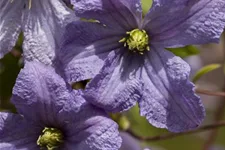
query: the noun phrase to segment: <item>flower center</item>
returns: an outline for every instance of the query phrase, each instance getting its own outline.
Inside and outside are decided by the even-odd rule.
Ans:
[[[47,148],[49,150],[53,150],[59,147],[63,142],[63,135],[61,131],[55,128],[48,128],[46,126],[42,132],[42,135],[40,135],[37,141],[37,145],[38,145],[43,148]]]
[[[119,42],[121,43],[122,42],[124,43],[124,47],[128,46],[129,50],[133,51],[134,52],[138,52],[139,54],[143,54],[145,50],[149,51],[150,49],[149,44],[148,46],[149,39],[148,35],[145,30],[135,29],[134,30],[127,32],[128,36],[124,38],[122,38]]]

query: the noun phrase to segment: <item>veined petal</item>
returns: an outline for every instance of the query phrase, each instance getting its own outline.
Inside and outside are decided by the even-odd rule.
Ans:
[[[118,50],[119,53],[113,51],[109,55],[105,62],[103,67],[100,71],[91,81],[87,86],[84,95],[87,101],[91,103],[108,111],[113,112],[125,111],[135,105],[138,99],[140,99],[142,84],[138,77],[140,72],[139,65],[142,64],[138,62],[139,58],[131,54],[133,52],[125,52],[128,50],[123,48]]]
[[[140,2],[140,0],[71,0],[71,1],[75,8],[75,11],[76,15],[82,18],[93,19],[99,20],[102,23],[108,26],[118,29],[125,29],[128,31],[134,28],[137,28],[142,18],[142,10]]]
[[[71,98],[70,91],[63,79],[58,75],[57,75],[52,67],[44,65],[38,62],[26,62],[24,69],[22,69],[18,77],[15,85],[13,91],[12,101],[15,105],[19,113],[23,115],[27,120],[31,120],[39,124],[52,124],[54,123],[57,127],[57,123],[61,122],[57,120],[63,118],[58,118],[59,111],[62,110],[66,102],[68,103]]]
[[[107,115],[104,111],[93,106],[86,102],[82,96],[77,91],[77,93],[67,86],[63,79],[58,75],[55,72],[51,66],[45,66],[39,62],[27,62],[24,69],[20,73],[15,86],[13,90],[13,96],[12,100],[16,107],[19,113],[21,113],[24,117],[26,119],[42,127],[42,129],[47,126],[54,127],[62,131],[64,136],[64,144],[61,146],[65,148],[72,147],[74,149],[83,150],[83,148],[88,150],[97,149],[95,150],[108,149],[118,149],[121,144],[121,139],[119,136],[118,128],[117,124],[107,117]]]
[[[103,64],[103,61],[107,56],[110,51],[122,45],[119,41],[123,36],[123,32],[119,31],[112,31],[112,29],[105,26],[99,23],[95,23],[87,22],[77,21],[69,24],[66,28],[66,33],[65,31],[62,47],[60,51],[60,55],[59,59],[61,60],[62,67],[66,78],[69,83],[82,80],[93,78],[99,71]]]
[[[16,0],[12,2],[9,1],[11,0],[1,0],[0,3],[0,59],[8,52],[12,49],[16,42],[19,34],[21,30],[21,20],[23,5],[23,0]]]
[[[195,128],[200,125],[205,116],[204,108],[200,100],[199,96],[195,95],[194,90],[194,86],[189,80],[190,69],[189,65],[180,58],[174,55],[170,52],[162,49],[158,49],[152,48],[145,60],[145,66],[142,72],[142,78],[144,83],[143,96],[139,103],[141,115],[145,116],[150,123],[157,127],[166,128],[171,131],[175,132],[179,132],[189,130]]]
[[[41,132],[41,128],[34,126],[29,123],[21,116],[17,114],[8,113],[0,112],[0,149],[3,150],[15,150],[13,149],[20,150],[28,150],[32,149],[33,150],[39,150],[39,148],[36,143],[37,140],[39,135]]]
[[[77,111],[77,115],[73,116],[71,115],[72,120],[74,120],[75,121],[70,121],[70,123],[66,124],[65,129],[66,127],[66,136],[67,134],[66,140],[65,147],[73,147],[73,149],[80,150],[103,150],[107,149],[118,150],[121,145],[122,141],[119,135],[118,126],[115,122],[108,118],[103,110],[97,108],[87,103],[82,105],[81,110]]]
[[[163,0],[161,1],[155,1],[152,8],[149,13],[145,18],[145,23],[144,27],[149,33],[151,37],[151,41],[152,45],[158,46],[169,47],[179,47],[187,45],[196,44],[201,44],[213,42],[218,42],[221,34],[225,26],[225,0],[182,0],[184,1],[175,0],[172,2]]]
[[[25,59],[30,61],[33,60],[37,60],[43,63],[47,64],[51,64],[56,55],[55,54],[58,50],[61,43],[62,37],[63,32],[66,25],[70,22],[76,18],[71,10],[60,0],[34,0],[30,9],[25,9],[24,12],[23,26],[24,38],[24,42],[23,46],[24,54]]]

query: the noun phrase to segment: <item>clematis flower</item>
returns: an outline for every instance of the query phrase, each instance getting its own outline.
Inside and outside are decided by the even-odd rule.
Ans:
[[[189,130],[195,128],[200,125],[205,115],[204,108],[199,97],[194,92],[194,86],[189,80],[190,69],[189,65],[180,58],[165,49],[165,48],[180,47],[193,44],[202,44],[212,42],[218,42],[221,33],[225,25],[225,0],[154,0],[151,8],[147,14],[143,18],[140,0],[73,0],[71,1],[75,8],[75,13],[78,17],[96,20],[91,22],[87,21],[77,21],[69,24],[67,27],[60,56],[66,79],[70,82],[92,78],[85,91],[85,97],[87,101],[110,112],[118,112],[128,110],[138,102],[140,109],[140,114],[145,117],[152,125],[161,128],[166,128],[171,131],[178,132]]]
[[[13,48],[21,31],[23,32],[24,39],[23,48],[23,53],[25,60],[37,60],[46,64],[51,64],[55,57],[55,52],[59,47],[61,36],[64,31],[64,27],[70,22],[76,18],[72,11],[68,8],[66,6],[62,0],[1,0],[0,3],[0,59]]]
[[[19,114],[3,112],[0,113],[0,150],[23,150],[27,149],[32,150],[46,149],[51,150],[55,149],[68,150],[76,149],[77,150],[118,150],[121,144],[121,139],[119,136],[118,127],[116,123],[107,117],[104,111],[99,109],[88,103],[82,98],[80,94],[70,89],[61,77],[55,73],[53,69],[36,62],[26,63],[25,68],[21,71],[14,87],[12,101],[15,105]]]

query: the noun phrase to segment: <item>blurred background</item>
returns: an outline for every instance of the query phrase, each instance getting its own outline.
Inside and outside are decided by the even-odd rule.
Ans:
[[[147,141],[136,138],[132,138],[129,133],[125,135],[127,139],[126,144],[131,146],[135,142],[143,148],[148,147],[152,150],[225,150],[225,126],[218,129],[205,131],[203,132],[179,136],[163,140]],[[10,102],[11,93],[16,80],[18,74],[20,70],[23,66],[22,43],[23,39],[21,34],[19,39],[16,45],[10,53],[6,55],[3,59],[0,59],[0,110],[5,111],[16,112],[16,110]],[[219,64],[224,65],[225,59],[225,34],[223,34],[219,44],[214,44],[200,45],[194,46],[199,50],[199,54],[195,55],[188,56],[184,58],[190,65],[192,68],[192,76],[200,69],[204,66],[211,64]],[[152,137],[163,134],[167,133],[167,131],[163,129],[158,129],[152,126],[147,122],[145,118],[139,116],[138,107],[134,107],[134,108],[127,112],[118,116],[125,116],[125,118],[121,121],[120,117],[116,116],[115,115],[114,119],[121,124],[121,129],[128,129],[134,134],[141,137]],[[205,107],[206,107],[207,115],[203,124],[204,125],[216,123],[222,120],[225,120],[225,97],[219,96],[211,96],[204,94],[199,94],[201,97]],[[204,75],[196,82],[197,88],[213,91],[225,91],[225,67],[220,67]],[[143,0],[143,6],[145,13],[149,8],[152,3],[148,0]],[[125,147],[124,146],[123,150],[132,150]],[[124,123],[126,127],[124,128]]]

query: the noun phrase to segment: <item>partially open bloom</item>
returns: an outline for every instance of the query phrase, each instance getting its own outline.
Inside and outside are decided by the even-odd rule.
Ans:
[[[75,8],[75,14],[79,17],[97,20],[91,22],[79,21],[71,23],[67,27],[63,46],[60,57],[62,62],[66,77],[68,82],[93,78],[86,88],[86,99],[90,102],[110,112],[116,112],[128,110],[138,102],[140,109],[140,114],[146,117],[149,122],[157,127],[169,129],[171,131],[178,132],[192,129],[197,127],[202,121],[204,117],[204,109],[199,97],[193,91],[194,86],[189,80],[190,66],[180,58],[165,49],[166,48],[179,47],[192,44],[200,44],[212,42],[217,42],[225,25],[225,0],[154,0],[151,8],[147,14],[143,18],[140,0],[71,0]]]
[[[38,150],[41,148],[51,150],[58,148],[64,150],[118,150],[121,144],[121,139],[119,136],[118,127],[116,123],[107,117],[105,112],[89,104],[75,91],[68,87],[62,78],[56,74],[52,68],[44,66],[42,64],[34,62],[26,63],[25,68],[21,71],[14,87],[12,101],[15,105],[19,114],[8,113],[0,112],[0,150]]]
[[[25,60],[37,60],[42,62],[46,64],[52,64],[52,61],[55,57],[55,52],[59,47],[61,36],[64,31],[64,27],[71,21],[76,19],[72,11],[68,8],[66,6],[62,0],[1,0],[0,3],[0,59],[8,52],[13,48],[21,31],[23,32],[24,38],[23,49],[23,53]]]

